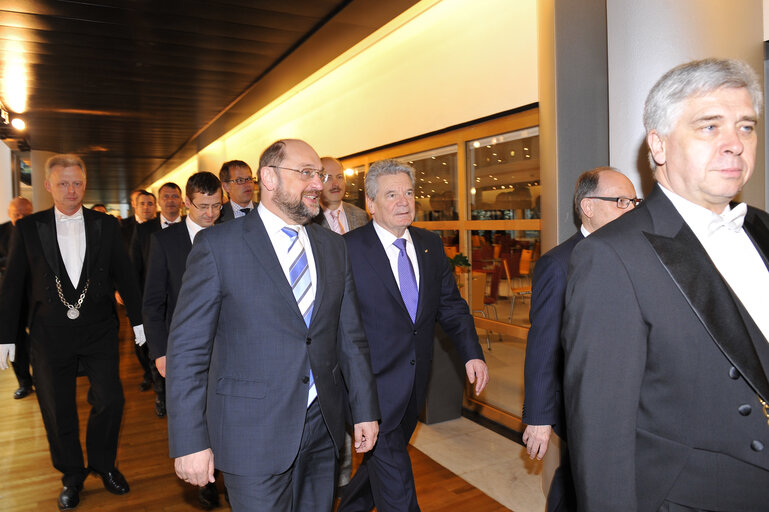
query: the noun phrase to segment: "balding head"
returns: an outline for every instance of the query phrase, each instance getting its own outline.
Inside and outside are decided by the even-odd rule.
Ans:
[[[15,225],[18,220],[33,213],[33,205],[27,198],[21,197],[16,197],[10,203],[8,209],[8,215],[13,225]]]
[[[633,209],[636,203],[636,193],[632,182],[622,173],[612,167],[599,167],[586,172],[579,177],[575,191],[575,209],[579,219],[584,227],[591,233],[625,213]],[[624,208],[619,203],[626,204]]]

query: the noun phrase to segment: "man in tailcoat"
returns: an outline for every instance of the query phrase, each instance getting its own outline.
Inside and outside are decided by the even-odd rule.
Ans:
[[[643,204],[582,241],[572,252],[564,318],[565,377],[564,386],[569,447],[580,511],[765,511],[769,502],[769,429],[767,418],[769,354],[769,216],[765,211],[732,202],[754,172],[757,141],[756,127],[762,106],[762,86],[751,66],[736,60],[707,59],[683,64],[667,72],[653,87],[646,100],[643,117],[656,184]]]

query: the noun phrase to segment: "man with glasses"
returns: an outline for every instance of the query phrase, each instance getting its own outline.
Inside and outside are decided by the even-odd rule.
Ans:
[[[254,209],[254,204],[252,199],[255,186],[255,180],[252,175],[252,171],[250,167],[246,162],[239,160],[231,160],[223,164],[220,170],[219,175],[222,185],[229,198],[228,202],[224,204],[222,211],[217,223],[225,222],[245,215]]]
[[[328,176],[327,180],[324,184],[321,196],[322,212],[313,220],[321,225],[334,231],[339,234],[343,234],[367,223],[369,219],[365,211],[351,203],[343,201],[346,189],[344,169],[340,161],[332,157],[323,157],[321,161],[324,169]]]
[[[569,446],[579,510],[594,511],[765,511],[769,502],[769,341],[769,214],[733,201],[755,169],[763,84],[750,65],[738,60],[707,59],[683,64],[671,69],[652,87],[644,107],[643,121],[656,184],[642,205],[585,239],[572,252],[563,321],[563,341],[565,353],[564,387]]]
[[[204,229],[213,225],[219,216],[222,205],[222,188],[219,179],[212,173],[203,171],[194,174],[188,179],[185,190],[186,194],[185,203],[188,213],[185,221],[154,233],[151,240],[149,261],[143,299],[143,316],[149,354],[160,374],[163,391],[156,402],[156,412],[160,417],[166,414],[165,397],[166,351],[168,334],[186,266],[187,259],[196,235]],[[199,501],[205,508],[212,508],[220,504],[215,483],[210,483],[199,490]]]
[[[261,201],[255,212],[199,233],[190,253],[169,336],[167,358],[167,388],[170,450],[179,478],[199,487],[214,481],[213,467],[222,470],[233,510],[332,510],[336,458],[345,435],[345,410],[349,405],[354,423],[355,447],[359,453],[369,451],[377,440],[379,410],[369,358],[369,349],[361,323],[351,269],[344,239],[309,221],[319,213],[319,199],[325,177],[318,154],[304,141],[288,139],[275,142],[262,153],[259,164]],[[345,403],[345,385],[350,397]]]
[[[171,181],[162,185],[158,191],[158,203],[160,207],[160,215],[137,225],[131,245],[130,255],[139,283],[140,291],[144,291],[147,270],[149,262],[151,235],[172,225],[183,222],[184,218],[181,214],[182,197],[180,187]],[[139,388],[144,391],[152,387],[155,394],[155,412],[158,417],[163,417],[165,413],[163,380],[151,359],[146,344],[136,347],[137,356],[144,371],[144,376]]]
[[[546,253],[538,260],[534,271],[530,315],[531,326],[528,334],[524,369],[525,395],[522,420],[527,425],[523,434],[523,440],[531,459],[542,459],[549,452],[548,460],[558,461],[553,466],[559,466],[555,473],[545,470],[543,476],[549,486],[547,511],[576,511],[576,505],[566,443],[566,432],[563,407],[563,353],[560,335],[570,254],[579,241],[635,207],[641,201],[636,198],[634,186],[625,175],[610,167],[599,167],[581,174],[577,180],[573,201],[573,208],[579,231],[567,240]],[[552,439],[553,449],[548,452],[553,430],[561,441]]]

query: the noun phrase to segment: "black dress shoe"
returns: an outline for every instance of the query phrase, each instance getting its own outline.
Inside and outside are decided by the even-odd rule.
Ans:
[[[157,399],[156,398],[154,407],[155,411],[155,414],[160,418],[164,417],[166,414],[166,408],[165,401],[163,400]]]
[[[30,386],[21,386],[15,391],[13,395],[14,399],[20,399],[24,398],[29,395],[33,392],[33,388]]]
[[[93,469],[90,470],[100,477],[106,490],[117,495],[127,494],[130,490],[129,485],[124,477],[117,468],[113,468],[111,471],[104,473],[99,472]]]
[[[142,380],[142,381],[139,386],[140,391],[145,391],[149,390],[152,386],[152,382],[150,378],[146,377]]]
[[[58,500],[58,508],[61,510],[70,510],[76,508],[79,503],[79,493],[83,486],[64,486],[60,494]]]
[[[199,502],[202,507],[207,510],[220,506],[218,491],[215,483],[210,482],[205,486],[199,488],[198,499]]]

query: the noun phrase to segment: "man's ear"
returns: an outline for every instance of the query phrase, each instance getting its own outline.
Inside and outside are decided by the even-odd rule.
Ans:
[[[261,181],[261,185],[265,187],[266,190],[271,191],[275,190],[279,181],[276,170],[274,168],[265,166],[260,171]]]
[[[369,214],[373,216],[375,209],[374,202],[370,200],[368,196],[367,195],[365,199],[366,201],[366,206],[369,213]]]
[[[647,139],[647,144],[653,159],[657,166],[665,165],[666,161],[666,141],[654,130],[649,132]]]
[[[593,217],[593,205],[592,201],[588,198],[583,198],[580,202],[580,209],[584,217],[591,218]]]

